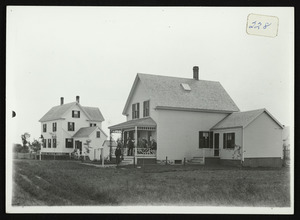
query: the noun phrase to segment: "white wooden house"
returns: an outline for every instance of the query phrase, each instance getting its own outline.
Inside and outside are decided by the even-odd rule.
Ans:
[[[281,136],[282,126],[266,109],[242,113],[237,106],[219,82],[199,80],[199,67],[193,67],[193,78],[182,78],[138,73],[135,79],[122,113],[128,121],[109,127],[111,133],[120,132],[125,143],[129,136],[135,140],[135,153],[133,158],[137,164],[146,159],[153,162],[162,162],[167,159],[171,163],[181,163],[185,160],[191,160],[196,157],[205,158],[206,161],[213,160],[250,166],[280,166],[282,155],[282,147]],[[158,149],[154,151],[148,148],[140,148],[137,142],[141,139],[146,139],[149,143],[150,139],[156,139]],[[247,124],[243,119],[250,115],[253,120]],[[232,120],[237,122],[236,126],[227,126]]]
[[[102,123],[104,119],[98,107],[90,107],[82,106],[79,102],[79,96],[76,96],[76,102],[73,102],[64,104],[64,99],[62,96],[60,105],[52,107],[39,121],[41,124],[41,131],[44,141],[41,151],[42,154],[54,155],[68,155],[78,149],[81,155],[89,156],[90,160],[100,159],[100,149],[103,143],[107,138],[107,136],[102,129]],[[89,143],[87,146],[87,140]]]

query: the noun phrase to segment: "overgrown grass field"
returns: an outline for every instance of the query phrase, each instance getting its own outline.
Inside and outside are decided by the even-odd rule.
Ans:
[[[175,205],[220,206],[253,206],[276,207],[290,207],[289,170],[285,168],[277,169],[269,169],[257,168],[249,169],[232,167],[210,166],[174,166],[150,165],[139,168],[117,168],[113,167],[102,168],[84,165],[80,162],[70,161],[48,160],[42,161],[26,160],[14,160],[13,191],[12,205],[16,206],[39,205],[112,205]]]

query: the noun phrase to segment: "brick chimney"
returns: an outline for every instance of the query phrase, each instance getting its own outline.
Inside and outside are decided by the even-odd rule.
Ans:
[[[76,102],[79,103],[80,99],[80,97],[78,96],[76,96]]]
[[[61,97],[60,100],[60,105],[63,105],[64,103],[64,97]]]
[[[198,66],[194,66],[193,69],[193,79],[198,80],[199,80],[199,67]]]

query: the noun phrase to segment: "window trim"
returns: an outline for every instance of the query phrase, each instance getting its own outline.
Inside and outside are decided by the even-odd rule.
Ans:
[[[72,118],[76,118],[80,118],[80,111],[78,110],[72,110]],[[77,113],[76,115],[74,114]],[[75,117],[75,116],[76,116],[77,117]]]
[[[199,149],[203,149],[204,148],[209,149],[213,149],[213,136],[214,132],[212,131],[199,131]],[[207,133],[207,138],[208,140],[203,143],[205,145],[203,146],[202,147],[202,142],[201,138],[205,138],[203,136],[204,133]]]
[[[65,138],[65,148],[74,148],[73,138]],[[70,141],[71,139],[72,145],[72,147],[68,147],[68,143],[67,145],[69,139]]]
[[[150,115],[150,100],[147,100],[143,102],[143,117],[149,117]],[[145,108],[146,105],[145,104],[147,103],[147,108]]]
[[[57,122],[53,122],[52,125],[52,131],[55,132],[57,131]]]
[[[55,138],[54,137],[52,143],[53,141],[53,148],[56,148],[57,146],[57,139]]]
[[[96,138],[100,138],[101,136],[101,132],[100,131],[96,131]],[[99,137],[98,135],[99,133]]]
[[[138,102],[133,104],[132,105],[132,119],[139,119],[139,110],[140,112],[139,104],[141,103]]]
[[[51,148],[51,139],[48,139],[48,148]]]
[[[68,131],[75,131],[75,123],[73,122],[68,122]],[[70,125],[72,124],[72,130],[70,126]]]
[[[234,149],[235,147],[235,132],[230,132],[226,133],[223,133],[223,149]],[[228,142],[230,141],[231,143],[232,141],[231,146],[228,147]],[[228,135],[229,135],[231,136],[231,140],[227,138],[229,137]]]

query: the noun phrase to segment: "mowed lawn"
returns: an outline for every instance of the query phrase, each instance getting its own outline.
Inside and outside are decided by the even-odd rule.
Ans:
[[[12,206],[46,205],[122,205],[184,205],[207,206],[253,206],[276,207],[286,207],[290,206],[289,170],[286,168],[276,169],[223,167],[219,166],[176,166],[149,165],[139,168],[117,168],[113,167],[102,168],[85,165],[80,162],[72,161],[47,160],[43,161],[33,160],[14,160],[13,191]]]

